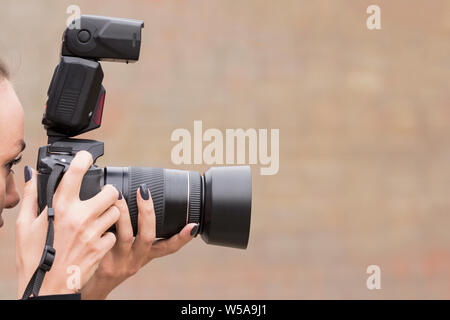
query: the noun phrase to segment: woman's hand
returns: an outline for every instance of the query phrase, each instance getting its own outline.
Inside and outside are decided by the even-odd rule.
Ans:
[[[81,201],[79,195],[83,177],[93,162],[91,154],[85,151],[81,151],[76,155],[67,171],[61,180],[53,199],[53,205],[55,212],[54,224],[55,228],[54,247],[56,251],[55,259],[52,268],[46,275],[40,291],[40,295],[76,293],[89,279],[94,273],[100,261],[114,245],[116,241],[115,235],[106,231],[119,219],[120,211],[115,205],[119,195],[118,189],[110,185],[106,185],[101,192],[89,200]],[[16,224],[16,266],[19,278],[18,289],[19,298],[21,297],[31,277],[39,264],[44,247],[48,223],[47,218],[47,208],[38,216],[37,191],[37,173],[27,166],[25,176],[26,181],[22,205]],[[69,278],[74,276],[80,279]],[[73,285],[79,283],[78,287]]]
[[[121,197],[115,204],[119,209],[120,213],[120,217],[116,225],[117,235],[117,240],[115,246],[105,255],[93,277],[89,281],[82,289],[82,299],[105,299],[112,290],[125,280],[133,275],[143,266],[155,258],[161,257],[176,252],[193,238],[196,234],[198,230],[198,225],[193,223],[187,225],[177,234],[168,239],[155,241],[156,230],[155,215],[153,204],[149,190],[144,183],[137,191],[136,197],[139,211],[138,216],[138,234],[133,241],[133,232],[128,208],[125,200]]]

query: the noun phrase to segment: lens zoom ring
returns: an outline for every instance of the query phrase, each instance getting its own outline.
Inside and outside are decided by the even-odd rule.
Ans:
[[[201,207],[201,178],[199,173],[191,171],[189,173],[190,190],[189,197],[189,210],[188,223],[200,223]]]
[[[138,211],[136,199],[136,191],[139,187],[140,184],[146,183],[148,188],[150,189],[151,195],[153,201],[156,218],[156,230],[162,230],[164,207],[164,169],[160,168],[152,168],[130,167],[129,170],[129,195],[128,204],[134,235],[137,235],[138,225]],[[158,232],[155,236],[158,237]]]

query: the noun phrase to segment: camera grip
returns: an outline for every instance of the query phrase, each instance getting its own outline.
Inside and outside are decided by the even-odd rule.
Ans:
[[[79,196],[81,200],[86,200],[93,197],[95,195],[101,190],[101,180],[103,176],[103,169],[99,168],[90,168],[86,173],[83,178]],[[50,174],[46,173],[38,173],[38,193],[39,215],[47,205],[47,195],[46,191],[47,189],[47,185]],[[60,181],[59,180],[57,184],[58,186]]]

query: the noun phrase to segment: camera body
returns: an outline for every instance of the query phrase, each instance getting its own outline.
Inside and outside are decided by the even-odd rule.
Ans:
[[[80,200],[86,200],[98,193],[105,184],[114,184],[123,195],[128,205],[134,236],[138,231],[138,212],[136,200],[136,190],[140,184],[146,183],[151,192],[156,218],[156,238],[167,238],[177,233],[188,223],[199,223],[198,232],[206,243],[223,246],[246,249],[248,243],[250,228],[251,206],[251,174],[249,166],[223,167],[212,167],[201,176],[198,172],[170,169],[143,167],[110,167],[100,168],[95,165],[95,161],[104,154],[104,144],[100,141],[73,138],[73,137],[100,127],[105,100],[106,91],[102,84],[104,75],[99,60],[133,62],[139,59],[143,21],[83,15],[64,31],[60,62],[55,70],[49,87],[46,108],[42,121],[48,136],[48,145],[40,147],[37,160],[38,178],[38,200],[40,211],[44,209],[53,194],[49,187],[55,185],[52,175],[56,167],[63,167],[61,175],[66,171],[78,151],[85,150],[92,154],[94,163],[84,176],[80,192]],[[80,29],[72,29],[73,25],[79,25]],[[58,176],[57,185],[62,176]]]
[[[38,177],[38,201],[41,212],[47,203],[47,181],[55,165],[62,165],[66,171],[72,160],[78,151],[85,150],[92,154],[94,162],[104,154],[104,142],[84,139],[75,139],[71,137],[93,130],[101,126],[102,117],[106,91],[102,84],[104,74],[99,61],[103,60],[129,62],[133,62],[139,59],[141,40],[141,31],[144,26],[144,21],[87,15],[82,15],[71,23],[64,32],[61,53],[61,60],[55,70],[47,93],[48,97],[42,122],[47,132],[49,144],[40,148],[37,161]],[[93,165],[85,175],[80,194],[80,200],[88,199],[98,193],[103,185],[101,169]]]

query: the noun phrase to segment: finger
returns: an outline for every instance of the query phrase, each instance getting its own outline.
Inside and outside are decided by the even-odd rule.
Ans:
[[[92,235],[95,237],[100,237],[110,228],[118,221],[120,214],[119,210],[116,206],[112,206],[108,209],[100,216],[91,223],[88,228],[89,228],[88,234]]]
[[[84,201],[84,203],[89,210],[87,210],[94,218],[99,216],[110,207],[118,200],[119,196],[119,191],[112,185],[105,185],[100,192],[93,197],[89,199]]]
[[[154,207],[150,192],[146,184],[141,184],[137,191],[136,199],[138,206],[138,233],[134,242],[133,247],[134,254],[143,257],[149,251],[156,236],[155,217]]]
[[[187,225],[178,233],[172,236],[171,238],[163,240],[158,240],[154,245],[153,243],[152,249],[151,258],[156,258],[168,255],[177,251],[185,245],[195,237],[198,229],[198,224],[192,223]]]
[[[79,199],[79,195],[82,182],[84,176],[93,163],[93,159],[91,154],[86,151],[79,151],[71,162],[70,166],[67,171],[63,176],[59,185],[56,192],[58,195],[58,197],[62,197],[65,199]]]
[[[100,261],[106,254],[108,252],[113,248],[116,242],[116,236],[111,232],[107,232],[98,240],[99,255],[96,260]]]
[[[117,238],[116,245],[120,250],[124,252],[128,252],[131,248],[133,243],[133,231],[132,227],[131,220],[127,204],[121,193],[119,195],[119,200],[116,201],[115,206],[119,209],[120,215],[118,220],[116,224],[116,236]]]
[[[31,221],[37,218],[38,210],[37,180],[37,174],[30,166],[25,166],[24,171],[25,183],[22,203],[20,213],[19,211],[18,219],[25,221]]]

